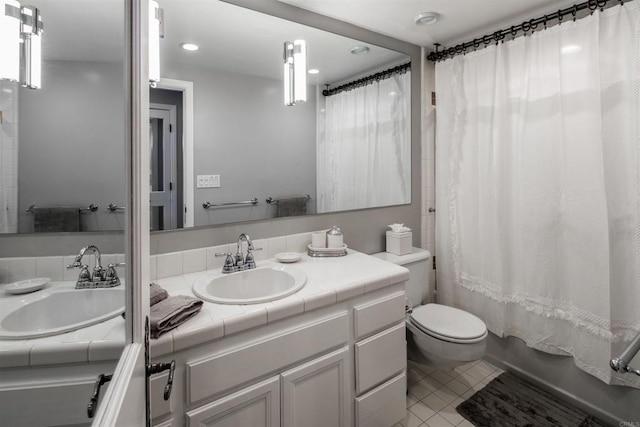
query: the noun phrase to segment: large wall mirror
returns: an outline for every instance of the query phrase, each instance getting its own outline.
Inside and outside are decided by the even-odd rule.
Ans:
[[[161,81],[151,92],[150,129],[152,140],[150,188],[152,231],[411,203],[410,128],[410,75],[408,55],[218,1],[164,0],[159,3],[164,12],[164,38],[160,41]],[[17,188],[8,206],[18,207],[2,233],[123,230],[124,225],[123,126],[122,107],[121,26],[112,1],[92,1],[92,9],[99,10],[101,19],[85,27],[75,0],[45,1],[48,25],[43,43],[43,89],[35,91],[20,88],[16,106],[20,120],[16,124],[17,153]],[[307,69],[319,72],[307,75],[308,101],[285,107],[283,100],[283,42],[305,39],[308,53]],[[379,78],[367,86],[325,97],[321,91],[377,74]],[[60,220],[61,208],[77,208],[80,212],[77,225]],[[198,51],[183,50],[183,43],[198,44]],[[400,70],[383,76],[379,73],[395,68]],[[56,29],[55,21],[66,23]],[[101,48],[90,47],[98,40]]]

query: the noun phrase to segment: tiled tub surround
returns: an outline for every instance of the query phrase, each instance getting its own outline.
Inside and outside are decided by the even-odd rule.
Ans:
[[[274,262],[273,255],[282,252],[303,252],[302,260],[293,265],[307,273],[307,283],[300,291],[283,299],[263,304],[245,305],[222,305],[205,302],[201,312],[182,326],[151,342],[151,353],[155,361],[174,358],[176,354],[187,353],[213,345],[231,343],[238,345],[260,332],[285,327],[295,328],[298,320],[305,321],[333,310],[350,312],[354,305],[366,303],[367,298],[378,298],[395,293],[396,297],[404,292],[403,282],[408,278],[408,270],[352,250],[346,257],[320,259],[308,257],[305,252],[311,233],[301,234],[254,241],[254,246],[263,250],[255,252],[258,267]],[[107,373],[113,369],[122,349],[124,340],[124,321],[119,317],[77,331],[50,337],[25,340],[0,340],[0,397],[5,397],[3,391],[20,386],[26,377],[29,383],[40,383],[43,372],[54,383],[59,374],[84,375],[82,397],[98,373]],[[232,244],[154,256],[151,260],[151,277],[172,295],[192,295],[191,286],[198,278],[219,274],[224,258],[213,256],[219,252],[236,252],[236,243]],[[69,260],[64,257],[0,259],[0,269],[4,283],[42,275],[67,281],[76,279],[77,270],[73,270],[70,278],[64,267]],[[0,291],[0,298],[15,298],[20,296],[9,296]],[[61,420],[61,422],[77,422],[78,418]],[[120,261],[120,256],[112,255],[113,261]],[[56,286],[55,280],[48,286]],[[110,258],[103,255],[103,261]]]

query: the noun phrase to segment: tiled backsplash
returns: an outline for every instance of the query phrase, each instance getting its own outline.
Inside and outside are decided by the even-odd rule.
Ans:
[[[225,256],[215,257],[216,253],[237,253],[237,243],[231,243],[224,245],[208,247],[191,250],[154,255],[150,259],[150,280],[214,269],[223,267]],[[66,266],[73,263],[75,255],[66,256],[0,258],[0,284],[13,282],[38,277],[48,277],[55,281],[76,281],[78,274],[78,269],[67,269]],[[305,252],[311,240],[311,232],[309,232],[252,241],[255,249],[254,254],[256,261],[272,258],[279,252]],[[124,254],[101,254],[101,262],[104,268],[111,263],[117,263],[124,262]],[[87,254],[84,258],[91,269],[95,260],[92,254]],[[243,243],[243,251],[246,252],[246,244]]]
[[[216,256],[216,254],[224,254],[229,252],[233,254],[237,253],[237,243],[232,243],[224,245],[215,246],[179,252],[169,253],[151,256],[150,269],[150,280],[160,279],[172,276],[222,268],[226,256]],[[252,240],[255,249],[254,254],[256,261],[272,258],[277,254],[283,252],[306,252],[307,246],[311,241],[311,232],[264,239]],[[243,244],[243,252],[246,252],[246,244]]]

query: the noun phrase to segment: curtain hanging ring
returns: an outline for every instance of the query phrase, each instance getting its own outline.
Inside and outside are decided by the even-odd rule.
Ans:
[[[491,43],[491,36],[486,35],[482,37],[482,41],[483,41],[485,45],[487,45]]]
[[[523,32],[524,32],[526,36],[528,32],[531,28],[531,27],[530,23],[526,22],[523,22],[521,25]]]
[[[576,4],[575,6],[574,4],[572,13],[573,17],[573,20],[575,23],[577,14],[578,9]]]
[[[560,8],[557,13],[557,18],[560,24],[561,24],[564,16],[562,14]]]
[[[547,15],[544,15],[543,26],[544,24],[544,28],[546,31],[547,27],[548,17]]]
[[[515,26],[511,26],[510,31],[512,36],[512,40],[514,40],[517,34],[517,28],[516,30]]]
[[[588,7],[591,12],[591,15],[598,7],[598,1],[596,0],[588,0]]]
[[[597,5],[600,9],[601,13],[603,11],[608,1],[609,0],[597,0]]]
[[[534,19],[531,19],[529,22],[532,29],[533,30],[534,30],[538,27],[538,23],[537,22],[536,24]]]

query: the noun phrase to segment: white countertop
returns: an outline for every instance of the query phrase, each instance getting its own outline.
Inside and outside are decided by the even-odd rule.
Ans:
[[[301,290],[287,297],[267,303],[247,305],[231,305],[217,304],[205,301],[202,310],[186,323],[155,340],[151,340],[151,352],[154,357],[174,352],[293,316],[324,307],[408,280],[409,274],[407,269],[349,249],[347,256],[332,258],[312,258],[305,254],[294,265],[306,272],[307,282]],[[104,322],[68,333],[42,338],[19,340],[0,340],[0,368],[8,368],[50,365],[66,363],[81,363],[117,360],[124,346],[124,320],[119,316]],[[155,281],[172,295],[184,295],[193,296],[192,284],[199,279],[220,274],[218,270],[209,270],[159,279]],[[258,267],[277,262],[273,259],[257,261]],[[7,296],[3,294],[0,298],[0,307],[7,303]],[[53,281],[49,286],[62,285]]]

